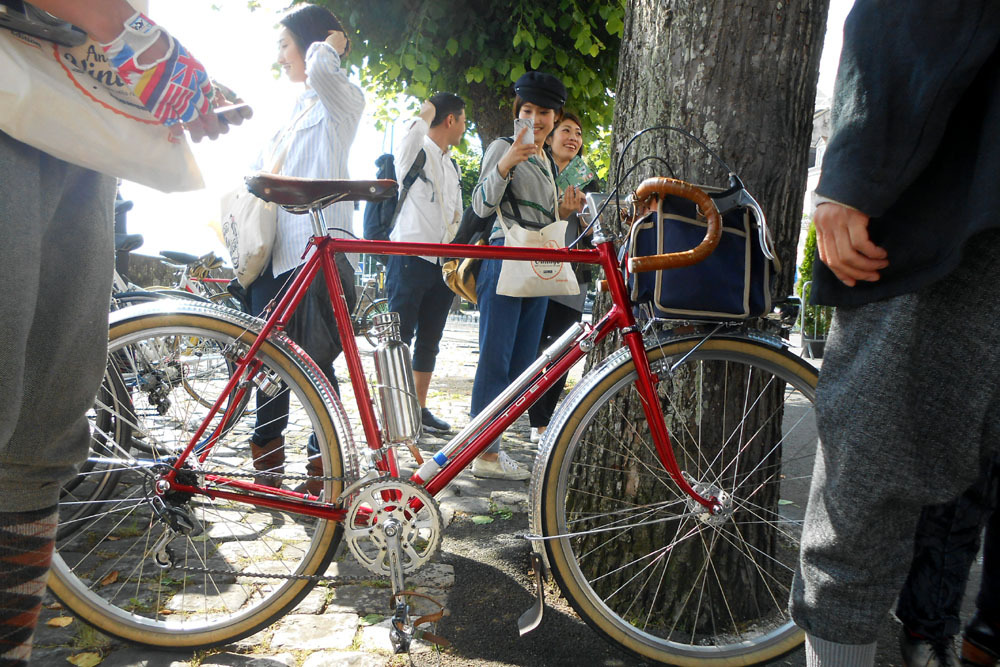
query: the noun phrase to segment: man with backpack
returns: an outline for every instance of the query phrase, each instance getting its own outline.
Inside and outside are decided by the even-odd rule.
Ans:
[[[423,103],[418,117],[411,122],[396,153],[396,170],[402,178],[400,202],[390,234],[391,241],[448,243],[455,235],[463,210],[458,167],[450,157],[450,149],[460,143],[465,132],[465,102],[455,94],[441,92]],[[442,278],[441,259],[434,257],[407,257],[392,255],[387,262],[387,287],[390,311],[399,312],[401,339],[410,345],[415,333],[416,340],[412,347],[412,361],[417,397],[422,409],[422,423],[425,430],[445,433],[451,426],[433,414],[426,405],[427,395],[450,305],[454,296]],[[415,163],[419,166],[414,174],[409,174]]]

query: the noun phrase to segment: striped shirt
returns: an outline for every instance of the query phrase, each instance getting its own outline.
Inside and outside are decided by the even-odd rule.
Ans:
[[[365,103],[361,89],[349,81],[346,70],[341,68],[339,54],[326,42],[314,42],[306,53],[307,90],[299,96],[287,125],[276,132],[266,149],[261,152],[254,165],[254,170],[271,169],[277,155],[288,145],[286,157],[279,174],[307,178],[349,179],[347,163],[349,151],[357,130]],[[294,268],[303,262],[303,252],[312,233],[311,216],[291,214],[279,208],[277,231],[272,257],[273,276],[277,276]],[[324,210],[327,227],[352,230],[353,203],[345,202],[330,206]],[[343,232],[331,232],[332,237],[346,237]]]

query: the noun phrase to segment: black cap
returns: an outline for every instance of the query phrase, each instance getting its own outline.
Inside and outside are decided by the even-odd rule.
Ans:
[[[561,109],[565,104],[567,93],[565,86],[557,77],[548,73],[539,71],[532,71],[524,74],[515,82],[514,87],[515,93],[524,100],[546,108]]]

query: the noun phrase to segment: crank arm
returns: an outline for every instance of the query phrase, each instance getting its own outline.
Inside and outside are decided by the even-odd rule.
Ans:
[[[545,569],[543,560],[538,552],[532,551],[529,555],[531,566],[535,574],[535,582],[537,594],[534,604],[519,617],[518,621],[519,635],[522,636],[536,629],[541,624],[544,608],[544,589]]]

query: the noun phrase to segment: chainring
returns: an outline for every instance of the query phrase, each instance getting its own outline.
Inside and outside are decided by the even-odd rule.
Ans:
[[[382,576],[391,576],[388,539],[382,528],[387,525],[401,526],[400,537],[401,563],[404,574],[409,574],[421,568],[438,552],[442,538],[442,520],[438,502],[422,487],[403,479],[381,479],[363,486],[355,494],[346,517],[344,539],[359,563],[373,573]],[[415,511],[413,507],[418,504],[421,508]]]

